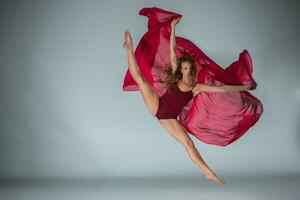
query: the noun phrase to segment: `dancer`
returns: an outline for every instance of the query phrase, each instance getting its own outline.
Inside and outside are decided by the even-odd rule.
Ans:
[[[183,55],[179,58],[176,54],[176,48],[175,27],[181,18],[181,16],[173,19],[171,23],[170,46],[170,52],[171,66],[168,70],[168,75],[166,83],[167,91],[160,97],[153,88],[151,84],[147,81],[139,69],[136,59],[134,55],[133,42],[129,31],[125,29],[125,33],[123,47],[127,50],[128,64],[130,73],[137,84],[146,106],[152,116],[157,117],[160,123],[167,132],[180,143],[181,143],[187,152],[189,157],[204,173],[206,179],[215,181],[220,184],[225,184],[224,180],[217,176],[215,172],[208,166],[196,148],[192,140],[184,127],[176,118],[182,109],[192,98],[197,96],[200,92],[227,92],[246,91],[251,89],[255,89],[256,85],[252,84],[242,85],[233,85],[225,84],[221,86],[213,86],[201,83],[197,83],[196,77],[197,73],[196,74],[197,69],[193,60],[189,55]]]

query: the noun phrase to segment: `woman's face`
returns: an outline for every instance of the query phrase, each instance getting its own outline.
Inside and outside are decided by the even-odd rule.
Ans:
[[[181,72],[183,75],[184,76],[190,76],[191,65],[190,62],[186,61],[185,61],[181,63]]]

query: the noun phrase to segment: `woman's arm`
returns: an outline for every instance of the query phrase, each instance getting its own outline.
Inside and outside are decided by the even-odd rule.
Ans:
[[[197,95],[200,92],[229,92],[244,91],[248,91],[250,89],[251,85],[231,85],[213,86],[209,86],[211,85],[197,83],[195,87],[194,86],[192,93],[193,91],[193,96]]]
[[[170,43],[170,55],[171,65],[173,73],[174,73],[177,67],[177,62],[176,47],[175,30],[175,25],[179,22],[180,18],[176,18],[178,19],[173,19],[172,23],[171,21],[171,26]]]

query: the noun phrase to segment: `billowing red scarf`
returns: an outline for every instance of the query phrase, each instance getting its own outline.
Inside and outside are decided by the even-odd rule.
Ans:
[[[203,142],[209,144],[221,146],[225,146],[230,144],[238,139],[251,127],[257,122],[264,110],[262,103],[254,96],[247,91],[241,91],[237,92],[200,92],[184,107],[178,117],[178,119],[187,131]],[[140,9],[139,14],[148,17],[148,30],[139,42],[135,50],[134,54],[141,72],[145,78],[152,86],[158,95],[162,96],[166,90],[165,84],[166,76],[164,72],[170,64],[170,43],[171,21],[176,17],[182,17],[182,15],[155,7],[147,8]],[[184,54],[188,54],[193,57],[197,68],[197,82],[217,86],[227,84],[238,85],[252,83],[256,84],[252,76],[253,70],[251,57],[246,49],[241,52],[238,59],[224,69],[218,65],[189,40],[182,37],[176,36],[176,52],[178,57]],[[128,69],[124,78],[123,91],[137,91],[139,89]]]

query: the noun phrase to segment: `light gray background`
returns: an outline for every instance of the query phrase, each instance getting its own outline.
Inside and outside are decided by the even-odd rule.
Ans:
[[[250,52],[254,66],[254,77],[258,84],[257,89],[251,92],[262,101],[265,111],[258,123],[236,142],[227,147],[219,147],[205,144],[191,136],[204,159],[219,175],[300,173],[300,143],[299,128],[300,115],[299,16],[299,5],[293,1],[249,1],[245,0],[169,1],[95,1],[66,0],[62,1],[17,1],[0,1],[0,86],[1,90],[0,163],[0,178],[41,177],[142,177],[192,175],[200,177],[202,173],[188,157],[183,147],[170,136],[150,114],[146,108],[139,92],[123,92],[122,86],[127,66],[126,53],[122,46],[125,27],[131,31],[135,47],[147,29],[147,18],[137,14],[142,7],[154,6],[174,11],[183,15],[181,22],[177,25],[176,34],[191,40],[222,67],[226,67],[238,58],[238,54],[245,48]]]

